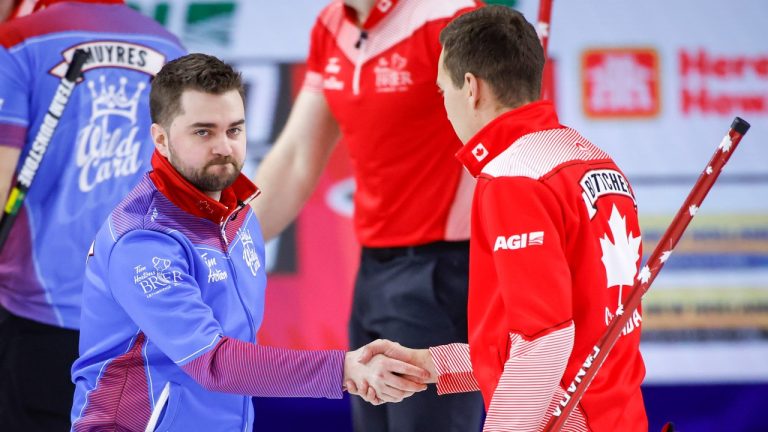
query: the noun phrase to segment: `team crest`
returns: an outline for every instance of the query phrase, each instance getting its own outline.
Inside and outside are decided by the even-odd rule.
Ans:
[[[252,237],[248,229],[241,229],[240,234],[243,246],[243,259],[251,271],[254,277],[257,273],[257,272],[261,266],[261,264],[256,251]]]

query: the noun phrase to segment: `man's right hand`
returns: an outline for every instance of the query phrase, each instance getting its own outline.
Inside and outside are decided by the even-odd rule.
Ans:
[[[384,339],[380,339],[370,343],[359,350],[361,353],[358,360],[362,363],[366,363],[372,359],[375,355],[380,354],[418,367],[428,372],[425,383],[437,383],[437,371],[429,349],[413,349],[405,347],[396,342],[391,341]]]
[[[344,382],[349,393],[358,395],[367,401],[375,405],[386,402],[399,402],[415,393],[426,389],[425,383],[429,382],[433,373],[406,360],[389,356],[386,352],[406,358],[401,351],[385,350],[393,342],[382,340],[378,340],[355,351],[346,354],[344,366]]]

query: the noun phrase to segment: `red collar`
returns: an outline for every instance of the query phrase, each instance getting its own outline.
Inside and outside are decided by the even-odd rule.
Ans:
[[[486,165],[515,142],[519,138],[527,134],[549,129],[561,128],[552,101],[537,101],[517,108],[500,115],[485,126],[457,152],[456,156],[474,177],[478,176]]]
[[[370,12],[365,22],[360,26],[362,30],[369,30],[385,18],[396,6],[399,0],[378,0]],[[352,7],[344,4],[345,17],[356,25],[358,24],[357,16],[358,12]]]
[[[165,157],[155,150],[151,161],[153,169],[149,174],[150,178],[161,193],[179,208],[193,215],[210,220],[219,225],[233,212],[242,208],[260,193],[259,189],[244,175],[240,174],[233,184],[221,192],[221,200],[217,201],[208,196],[184,179]]]
[[[125,2],[122,0],[38,0],[34,7],[34,11],[36,11],[49,6],[56,3],[67,2],[96,3],[107,4],[122,4]]]

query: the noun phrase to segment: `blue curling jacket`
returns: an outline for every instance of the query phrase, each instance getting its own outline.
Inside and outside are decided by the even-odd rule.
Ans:
[[[80,357],[73,365],[72,374],[76,387],[72,413],[73,431],[85,431],[103,428],[143,431],[150,421],[161,431],[250,431],[254,421],[250,396],[300,396],[341,398],[344,353],[340,351],[296,351],[256,345],[256,334],[262,320],[265,294],[264,247],[259,224],[248,204],[258,189],[242,174],[231,187],[223,191],[220,202],[209,198],[183,179],[164,158],[156,152],[152,159],[153,169],[114,210],[98,233],[87,265],[83,297]]]

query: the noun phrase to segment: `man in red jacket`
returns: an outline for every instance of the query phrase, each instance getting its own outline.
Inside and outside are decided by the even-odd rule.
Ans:
[[[378,350],[431,370],[440,394],[481,390],[488,412],[485,431],[538,431],[545,425],[582,363],[611,320],[621,312],[641,260],[641,242],[635,198],[628,181],[610,157],[574,130],[560,125],[552,103],[538,100],[544,57],[534,29],[520,13],[505,7],[489,6],[456,18],[441,34],[442,53],[439,61],[437,82],[442,92],[448,117],[464,145],[456,155],[477,181],[471,217],[470,258],[470,286],[468,308],[469,344],[452,344],[414,351],[386,341],[378,341]],[[647,431],[647,419],[640,389],[645,370],[639,350],[641,311],[636,311],[602,368],[565,425],[566,431]]]
[[[471,194],[474,181],[453,157],[453,149],[460,144],[441,107],[441,99],[434,86],[440,49],[439,32],[455,17],[478,6],[476,0],[331,0],[319,15],[311,32],[306,78],[283,131],[260,166],[254,181],[263,188],[262,196],[252,204],[268,241],[293,220],[315,187],[337,141],[349,149],[355,182],[353,221],[358,242],[362,245],[349,325],[349,345],[356,349],[378,338],[389,338],[417,348],[467,340],[467,296]],[[476,431],[481,422],[482,404],[478,394],[458,394],[439,398],[432,388],[396,405],[373,406],[352,398],[353,423],[355,432]]]

